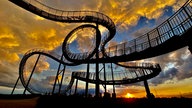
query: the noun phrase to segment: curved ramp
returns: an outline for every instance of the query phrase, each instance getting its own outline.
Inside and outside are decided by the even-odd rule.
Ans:
[[[161,71],[161,66],[160,68],[159,64],[144,63],[143,62],[141,66],[139,62],[138,64],[134,64],[134,66],[130,68],[130,67],[125,70],[127,71],[121,72],[108,73],[100,72],[99,75],[100,77],[99,84],[114,85],[129,84],[138,82],[153,78],[154,77],[158,75]],[[72,87],[74,80],[75,79],[83,81],[87,81],[87,82],[95,84],[97,83],[96,79],[96,75],[95,72],[90,72],[88,76],[90,77],[88,79],[87,76],[88,72],[73,72],[71,78],[72,78],[70,82],[70,83],[66,89],[66,93]]]
[[[33,73],[38,73],[36,69],[37,68],[36,65],[38,65],[39,60],[40,56],[45,56],[50,58],[57,62],[63,64],[61,65],[74,66],[79,65],[79,64],[68,62],[70,61],[65,60],[61,60],[62,57],[59,55],[55,53],[50,51],[46,51],[42,49],[33,49],[26,52],[21,61],[19,67],[19,76],[22,84],[26,89],[29,92],[33,94],[41,94],[42,92],[42,91],[40,92],[39,90],[35,89],[31,86],[29,86],[27,82],[30,81],[29,76],[28,74]],[[36,59],[36,63],[33,64],[36,64],[31,67],[28,67],[26,66],[28,62],[28,60],[32,60],[30,58],[34,57],[35,56],[36,56],[35,61]],[[31,70],[28,68],[32,68]],[[25,78],[27,77],[28,79]]]
[[[23,8],[35,14],[50,20],[66,23],[93,23],[104,26],[105,27],[109,30],[109,33],[104,37],[102,41],[101,47],[104,51],[104,47],[107,43],[109,41],[113,38],[116,33],[116,28],[114,22],[107,16],[105,14],[93,11],[66,11],[57,9],[47,6],[46,5],[42,3],[37,0],[8,0]]]
[[[191,32],[192,32],[191,28],[192,24],[192,13],[191,0],[189,0],[173,15],[161,24],[152,30],[137,38],[133,40],[107,48],[104,48],[108,41],[113,38],[116,32],[116,30],[114,22],[107,16],[101,13],[92,11],[66,11],[55,9],[44,4],[36,0],[8,0],[31,12],[38,15],[50,20],[62,22],[67,23],[83,23],[83,22],[100,24],[101,25],[105,27],[109,30],[109,35],[108,35],[101,41],[103,42],[101,48],[102,46],[101,52],[106,52],[103,54],[111,59],[105,58],[100,58],[99,62],[107,62],[109,63],[113,61],[116,62],[121,62],[130,61],[148,58],[153,57],[167,53],[178,49],[189,45],[192,41],[190,37]],[[95,58],[91,58],[94,59],[89,61],[91,62],[95,62]],[[175,44],[175,43],[179,43],[180,44]]]
[[[44,55],[53,59],[61,64],[69,66],[90,63],[114,63],[118,65],[126,68],[130,68],[131,70],[127,72],[116,73],[115,77],[116,76],[126,76],[124,77],[116,77],[116,79],[100,79],[99,84],[125,84],[132,83],[149,79],[158,75],[161,70],[159,65],[153,66],[149,68],[144,66],[139,67],[136,65],[131,67],[120,64],[119,62],[124,62],[131,61],[153,57],[167,53],[178,49],[187,46],[192,46],[192,40],[190,36],[192,32],[191,28],[192,26],[192,11],[191,0],[189,0],[173,15],[161,24],[152,30],[145,34],[133,40],[107,48],[105,45],[115,36],[116,30],[114,22],[107,16],[101,13],[92,11],[66,11],[55,9],[46,5],[42,3],[37,0],[8,0],[19,6],[35,14],[50,20],[57,21],[65,23],[94,23],[97,25],[101,25],[105,27],[109,30],[109,34],[102,39],[100,44],[100,51],[99,55],[102,54],[97,59],[92,55],[94,57],[84,60],[82,60],[76,64],[76,55],[74,57],[70,57],[74,60],[72,63],[67,63],[62,60],[58,59],[50,53],[46,52],[38,51],[33,51],[26,54],[23,58],[20,64],[20,78],[23,84],[28,90],[28,91],[33,92],[34,89],[28,87],[28,82],[26,85],[26,80],[22,80],[23,76],[25,73],[24,68],[25,64],[29,57],[33,55]],[[68,90],[72,86],[73,78],[79,79],[85,81],[87,80],[85,78],[86,74],[81,72],[74,72],[72,75],[72,79],[67,88]],[[94,77],[88,79],[91,84],[92,83],[96,83],[96,79]],[[63,54],[64,53],[68,53],[68,50],[64,50]],[[81,59],[84,54],[83,54],[79,54]],[[36,66],[36,62],[33,68],[34,70]],[[96,73],[91,73],[89,74],[93,75]],[[174,44],[178,42],[180,44]],[[38,57],[36,61],[38,63]]]
[[[191,46],[192,40],[191,36],[192,30],[192,4],[191,6],[192,1],[188,0],[181,8],[165,21],[157,27],[133,40],[107,48],[105,51],[107,55],[112,61],[116,61],[118,58],[118,61],[130,61],[143,59],[157,56],[174,51],[181,48],[188,46]]]

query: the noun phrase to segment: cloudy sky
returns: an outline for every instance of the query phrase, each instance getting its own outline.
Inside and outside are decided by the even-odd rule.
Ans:
[[[61,23],[52,21],[42,18],[23,9],[15,5],[7,0],[0,0],[0,19],[1,17],[0,26],[0,94],[10,94],[16,81],[18,77],[19,65],[20,61],[25,53],[30,49],[39,48],[47,50],[58,50],[67,34],[72,30],[80,24],[66,23]],[[184,4],[186,0],[143,0],[145,1],[137,0],[69,0],[38,0],[52,7],[63,10],[91,10],[100,12],[105,14],[111,18],[114,22],[116,26],[117,32],[115,36],[111,41],[113,43],[120,43],[124,41],[128,41],[142,35],[143,34],[160,24],[169,17]],[[192,83],[192,56],[187,47],[183,48],[167,54],[143,60],[142,61],[152,62],[159,63],[162,68],[162,72],[156,77],[148,80],[151,91],[156,97],[185,96],[187,97],[192,96],[192,86],[190,86]],[[141,83],[125,85],[116,86],[116,92],[118,96],[124,96],[129,93],[136,97],[146,97],[145,89],[142,82]],[[79,69],[86,70],[85,65],[80,67],[71,67],[66,71],[71,72]],[[45,78],[43,82],[48,82],[53,80],[50,75],[49,77]],[[23,90],[21,86],[17,88],[17,93],[22,93]],[[51,64],[44,63],[43,68],[49,68]],[[112,92],[112,88],[107,91]]]

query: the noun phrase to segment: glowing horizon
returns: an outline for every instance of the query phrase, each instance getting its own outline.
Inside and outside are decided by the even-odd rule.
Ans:
[[[75,28],[79,24],[66,24],[55,22],[42,18],[27,11],[5,0],[0,0],[0,6],[1,10],[5,10],[0,12],[0,17],[3,19],[0,23],[1,28],[0,31],[0,44],[1,42],[0,51],[0,88],[1,86],[0,93],[7,93],[6,88],[13,87],[18,76],[18,71],[19,63],[23,56],[28,50],[36,48],[42,48],[46,50],[56,50],[62,44],[63,40],[68,33]],[[92,10],[101,12],[109,16],[115,23],[117,27],[117,33],[114,39],[110,41],[110,45],[117,44],[137,37],[149,30],[155,27],[161,23],[169,17],[181,6],[184,4],[186,0],[148,0],[139,3],[135,0],[124,0],[120,1],[110,0],[103,0],[99,1],[95,0],[90,1],[88,0],[80,0],[79,3],[73,4],[69,1],[63,0],[61,3],[61,0],[51,1],[48,0],[46,3],[51,6],[57,7],[63,9],[64,6],[69,10]],[[192,58],[191,54],[186,47],[176,51],[160,56],[143,60],[141,61],[146,61],[160,63],[162,70],[161,74],[154,78],[148,80],[150,89],[153,94],[157,97],[178,97],[183,96],[188,97],[192,97],[191,92],[192,87],[188,86],[192,83],[192,61],[191,63]],[[145,89],[142,82],[139,83],[131,84],[132,86],[128,85],[116,86],[116,91],[119,97],[125,97],[129,92],[130,98],[132,96],[141,98],[146,96]],[[50,64],[52,63],[42,61],[41,64],[45,67],[40,67],[37,69],[51,69]],[[77,70],[75,66],[75,68],[70,67],[69,71],[70,70]],[[52,82],[51,77],[45,80]],[[83,66],[80,69],[80,71],[85,70]],[[109,86],[110,93],[113,92]],[[83,44],[84,41],[80,41],[82,42],[78,44]],[[106,31],[102,28],[103,32]],[[39,0],[43,2],[45,0]],[[80,89],[84,89],[81,86]],[[11,89],[7,90],[10,91]]]

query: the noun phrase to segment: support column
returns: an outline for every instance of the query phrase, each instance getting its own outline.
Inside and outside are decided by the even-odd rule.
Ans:
[[[76,79],[75,91],[74,95],[75,94],[76,96],[77,91],[78,79]]]
[[[98,50],[96,53],[96,60],[97,58],[96,67],[96,71],[95,69],[96,73],[95,71],[96,75],[96,79],[95,90],[95,97],[98,98],[100,94],[99,80],[99,65],[98,60],[99,56],[98,55]]]
[[[95,97],[98,98],[100,97],[100,93],[99,80],[100,80],[99,77],[99,60],[98,62],[99,56],[99,47],[96,49],[96,70],[95,68],[96,77],[95,90]],[[97,33],[96,31],[96,37],[101,37],[100,36],[100,32],[98,26],[98,24],[96,24],[97,30],[96,29]],[[100,43],[100,40],[97,38],[96,39],[96,46],[99,46]]]
[[[147,80],[144,80],[144,84],[147,95],[148,100],[149,99],[153,99],[154,97],[155,96],[151,93],[150,92],[150,91]]]
[[[17,80],[11,93],[12,96],[14,91],[16,87],[16,85],[17,85],[20,78],[19,76]]]
[[[88,86],[89,74],[89,62],[87,65],[87,69],[86,82],[85,95],[85,97],[88,97]]]
[[[41,55],[39,54],[36,61],[32,71],[30,75],[24,90],[23,94],[27,93],[26,92],[26,88],[27,89],[30,81],[34,72],[36,67]]]
[[[104,88],[105,86],[104,90],[105,88],[104,96],[102,97],[106,98],[110,98],[110,93],[107,92],[107,88],[106,79],[106,74],[105,63],[103,63],[104,75],[104,83],[105,81]]]
[[[64,67],[62,71],[62,76],[61,81],[59,85],[59,93],[58,94],[60,95],[62,84],[64,76],[66,65],[64,65]]]
[[[113,66],[111,62],[111,70],[113,83],[113,88],[112,98],[116,98],[115,86],[114,85],[115,84],[114,79],[114,77]]]
[[[60,73],[58,72],[60,72],[60,68],[62,64],[60,62],[59,64],[56,75],[53,87],[52,92],[52,94],[55,94],[55,89],[58,78],[58,77]],[[63,53],[62,55],[60,60],[63,60]]]

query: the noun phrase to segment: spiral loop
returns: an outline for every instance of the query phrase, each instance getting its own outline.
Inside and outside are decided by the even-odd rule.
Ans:
[[[99,47],[101,39],[101,34],[99,30],[96,26],[89,24],[85,24],[87,25],[82,25],[76,28],[69,33],[64,40],[62,48],[63,53],[66,59],[72,62],[82,62],[89,59],[94,56],[94,55],[97,51]],[[95,39],[93,43],[91,43],[96,45],[91,45],[94,47],[92,47],[85,52],[76,53],[71,51],[75,49],[70,49],[69,46],[70,42],[71,44],[73,40],[76,40],[74,39],[75,37],[78,38],[78,36],[77,32],[80,30],[84,29],[85,28],[89,28],[94,29]],[[84,42],[84,44],[86,43],[88,42]],[[86,32],[88,32],[87,30]]]

